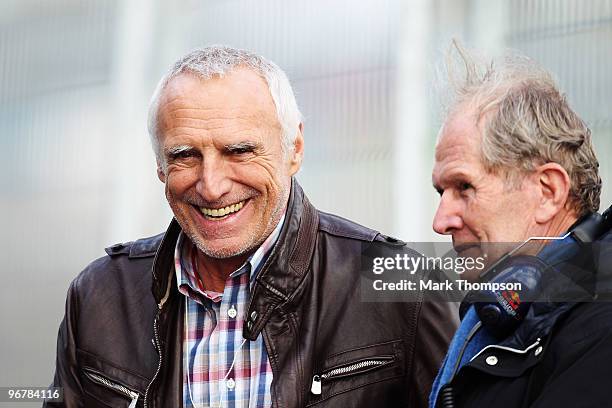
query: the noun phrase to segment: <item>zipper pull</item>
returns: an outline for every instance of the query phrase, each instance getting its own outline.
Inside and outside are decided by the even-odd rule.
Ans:
[[[311,389],[311,393],[315,395],[320,395],[322,390],[321,389],[321,376],[317,375],[314,375],[312,381]]]
[[[132,399],[130,404],[128,408],[136,408],[137,400],[138,402],[139,394],[137,393],[133,393],[132,395]]]

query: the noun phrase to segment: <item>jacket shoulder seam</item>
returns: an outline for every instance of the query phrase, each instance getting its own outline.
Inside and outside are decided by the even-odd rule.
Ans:
[[[118,243],[106,248],[105,251],[110,258],[121,255],[126,255],[130,258],[140,258],[153,257],[156,253],[164,234],[163,233],[158,235],[124,243]]]
[[[370,237],[364,234],[352,233],[345,231],[337,229],[329,228],[323,227],[325,228],[319,228],[319,231],[331,235],[338,237],[357,240],[367,242],[372,242],[375,238],[378,233],[374,234]]]
[[[358,240],[368,242],[372,242],[380,233],[377,231],[360,225],[352,221],[343,218],[336,215],[318,211],[320,220],[318,226],[318,230],[335,236]],[[346,223],[352,227],[352,229],[346,228],[340,228],[335,225],[338,223],[330,222],[321,222],[321,220],[329,219],[329,218],[339,220],[337,221]]]

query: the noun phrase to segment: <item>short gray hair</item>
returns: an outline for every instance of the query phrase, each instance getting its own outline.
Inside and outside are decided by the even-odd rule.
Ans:
[[[216,76],[221,77],[235,69],[242,67],[251,70],[262,77],[266,82],[276,108],[277,116],[282,132],[282,147],[284,152],[289,152],[293,147],[298,127],[302,120],[302,116],[298,107],[294,93],[286,74],[274,63],[260,56],[248,51],[224,46],[212,46],[194,50],[179,59],[161,79],[154,92],[149,106],[148,123],[148,129],[153,149],[159,163],[161,163],[158,128],[158,116],[159,100],[167,84],[174,78],[183,73],[189,73],[203,79],[210,79]]]
[[[477,122],[484,118],[481,145],[483,162],[487,171],[494,172],[500,171],[506,175],[511,176],[532,171],[539,165],[550,162],[559,163],[567,172],[571,182],[568,201],[579,216],[599,210],[601,182],[598,169],[599,163],[593,148],[590,131],[586,124],[570,107],[565,96],[558,88],[550,74],[525,56],[506,56],[487,64],[481,64],[454,40],[453,47],[459,53],[463,74],[458,82],[452,62],[448,67],[455,99],[447,106],[448,114],[467,106],[475,109]]]

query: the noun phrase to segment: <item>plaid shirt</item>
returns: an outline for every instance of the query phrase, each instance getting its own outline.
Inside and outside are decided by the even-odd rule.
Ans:
[[[265,262],[280,233],[284,220],[284,215],[275,230],[246,262],[240,268],[229,275],[223,293],[219,293],[205,290],[197,272],[197,247],[181,232],[175,250],[175,262],[176,276],[179,290],[185,297],[186,303],[183,342],[183,400],[185,408],[216,407],[230,408],[251,407],[271,407],[270,387],[272,380],[272,371],[262,334],[254,341],[246,341],[242,336],[244,317],[248,304],[250,289],[255,277]]]

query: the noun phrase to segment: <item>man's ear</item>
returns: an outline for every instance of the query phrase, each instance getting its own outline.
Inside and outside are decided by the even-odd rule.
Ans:
[[[290,156],[289,165],[289,169],[290,177],[297,173],[301,166],[303,158],[304,145],[303,132],[303,125],[301,122],[298,127],[297,133],[295,139],[293,143],[293,148]]]
[[[157,175],[160,181],[165,184],[166,180],[166,176],[163,170],[162,169],[161,165],[158,160],[157,165]]]
[[[545,223],[549,221],[566,207],[568,201],[571,182],[568,173],[562,166],[557,163],[547,163],[537,168],[534,175],[540,195],[540,201],[535,213],[535,220],[540,223]]]

